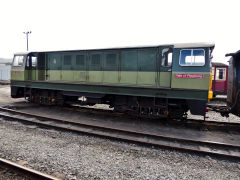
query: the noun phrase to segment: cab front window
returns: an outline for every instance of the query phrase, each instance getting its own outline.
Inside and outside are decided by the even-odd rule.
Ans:
[[[13,62],[13,66],[18,67],[19,67],[23,66],[24,60],[24,56],[20,55],[16,55],[18,56],[15,56]]]

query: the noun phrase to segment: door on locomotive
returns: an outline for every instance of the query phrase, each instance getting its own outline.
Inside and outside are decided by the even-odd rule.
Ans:
[[[159,70],[157,72],[157,82],[159,83],[158,86],[163,87],[169,87],[170,89],[171,85],[172,67],[172,61],[173,51],[173,47],[171,46],[167,46],[169,47],[163,46],[165,47],[160,47],[159,52],[160,61],[159,59],[160,66],[159,64]]]
[[[30,53],[32,54],[28,54],[26,61],[25,72],[25,80],[37,80],[37,62],[38,58],[37,55]]]

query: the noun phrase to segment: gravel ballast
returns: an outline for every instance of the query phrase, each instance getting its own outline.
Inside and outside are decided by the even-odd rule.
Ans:
[[[205,155],[200,155],[153,147],[147,147],[139,145],[90,136],[59,131],[50,129],[42,129],[32,125],[24,125],[20,123],[7,121],[1,119],[0,124],[0,157],[2,157],[17,162],[23,162],[27,166],[43,172],[67,179],[240,179],[240,167],[239,162]]]

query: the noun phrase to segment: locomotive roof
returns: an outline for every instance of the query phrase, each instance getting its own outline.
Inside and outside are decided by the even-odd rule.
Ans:
[[[15,55],[26,55],[30,53],[34,53],[49,52],[72,52],[76,51],[93,50],[107,50],[124,49],[129,49],[144,48],[159,47],[172,46],[174,48],[196,48],[207,47],[214,48],[215,44],[213,43],[177,43],[175,44],[166,44],[160,45],[142,46],[137,46],[119,47],[103,48],[95,49],[97,48],[91,49],[84,49],[66,50],[62,50],[44,51],[39,51],[25,52],[15,53]]]

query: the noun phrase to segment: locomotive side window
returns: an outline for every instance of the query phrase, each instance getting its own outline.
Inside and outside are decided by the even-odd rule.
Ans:
[[[104,69],[107,70],[116,71],[118,67],[117,66],[117,54],[113,53],[108,53],[110,54],[105,54],[105,60],[104,58],[105,64],[105,65]]]
[[[147,48],[149,49],[139,49],[138,52],[138,70],[141,71],[155,71],[156,65],[156,61],[157,49],[151,48]]]
[[[91,63],[93,66],[97,66],[100,65],[100,55],[98,54],[94,54],[93,56],[92,54],[92,59]]]
[[[137,50],[124,50],[122,51],[121,52],[121,70],[124,71],[137,71],[137,64],[138,58],[138,54]]]
[[[170,48],[166,48],[162,50],[162,58],[161,65],[164,67],[170,67],[172,64],[172,53]]]
[[[102,54],[92,54],[91,57],[91,62],[90,60],[91,64],[89,68],[91,69],[89,70],[93,70],[100,71],[102,69],[101,64]]]
[[[29,56],[27,57],[26,66],[29,67],[36,67],[37,65],[37,57],[35,56]]]
[[[216,80],[224,80],[222,81],[226,80],[226,69],[224,68],[216,68]]]
[[[64,55],[64,65],[71,65],[71,55]]]
[[[33,56],[31,58],[32,63],[32,67],[36,67],[37,65],[37,57]]]
[[[112,66],[116,65],[116,54],[107,54],[106,59],[106,65],[108,66]]]
[[[13,66],[19,67],[23,66],[24,58],[24,56],[16,56],[14,57]]]
[[[205,51],[202,49],[185,49],[181,50],[180,54],[180,58],[179,63],[181,66],[204,66],[205,64]]]
[[[85,64],[84,55],[76,55],[76,65],[84,66]]]

